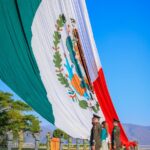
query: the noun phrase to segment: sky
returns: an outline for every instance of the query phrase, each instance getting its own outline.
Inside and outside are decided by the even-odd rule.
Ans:
[[[87,5],[92,27],[95,39],[99,53],[102,65],[110,94],[121,121],[126,123],[130,123],[144,125],[150,125],[150,74],[150,0],[127,0],[123,1],[117,0],[94,0],[87,0]]]
[[[122,123],[127,123],[143,125],[147,126],[150,125],[150,85],[150,8],[150,0],[127,0],[123,1],[117,0],[94,0],[86,0],[88,10],[96,44],[98,49],[103,69],[108,87],[113,102],[120,119]],[[12,92],[7,86],[0,81],[0,90]],[[37,114],[38,113],[33,113],[38,116],[39,116],[42,121],[44,125],[49,123]],[[15,99],[20,99],[17,95],[13,95]]]

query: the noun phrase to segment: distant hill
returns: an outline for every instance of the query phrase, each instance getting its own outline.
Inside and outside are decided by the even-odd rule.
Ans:
[[[47,139],[46,136],[49,131],[52,135],[54,129],[53,128],[52,130],[50,125],[44,125],[46,126],[41,126],[40,140],[40,143],[46,143]],[[30,134],[25,134],[24,139],[25,137],[25,142],[30,143],[34,143],[34,139],[32,135]]]
[[[134,140],[138,141],[140,145],[150,145],[150,126],[145,126],[130,124],[123,124],[123,126],[127,135],[130,140]]]
[[[140,145],[150,145],[150,126],[132,125],[134,124],[123,124],[123,126],[127,135],[130,140],[134,140],[138,141]],[[47,132],[51,132],[51,133],[53,132],[49,125],[46,125],[41,127],[42,129],[40,137],[40,141],[43,143],[46,143],[46,136]],[[26,141],[26,142],[30,142],[34,140],[33,139],[31,135],[29,135],[25,137]]]

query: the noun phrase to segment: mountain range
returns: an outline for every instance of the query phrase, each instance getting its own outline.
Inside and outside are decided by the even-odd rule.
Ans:
[[[123,124],[124,129],[129,139],[129,140],[133,140],[138,141],[139,144],[142,145],[150,145],[150,126],[135,125],[133,124]]]
[[[133,124],[123,124],[124,129],[129,139],[129,140],[138,141],[139,145],[150,145],[150,126],[135,125]],[[46,135],[48,132],[52,133],[53,131],[50,127],[49,125],[45,125],[41,127],[42,129],[40,136],[40,142],[42,143],[46,143]],[[29,136],[25,138],[27,143],[28,142],[34,141],[31,135],[27,135]]]

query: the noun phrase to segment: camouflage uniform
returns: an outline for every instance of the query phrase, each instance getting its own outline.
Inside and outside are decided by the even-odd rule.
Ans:
[[[120,128],[117,126],[116,125],[113,129],[112,134],[112,149],[114,150],[114,145],[115,147],[116,145],[116,149],[115,150],[120,150],[121,148],[120,135]]]
[[[90,142],[90,146],[95,146],[95,150],[100,150],[101,144],[100,136],[102,128],[100,124],[98,123],[92,127],[91,131]]]

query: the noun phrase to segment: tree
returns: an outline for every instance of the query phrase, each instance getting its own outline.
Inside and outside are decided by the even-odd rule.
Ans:
[[[18,100],[14,100],[13,97],[13,95],[9,93],[0,91],[0,137],[1,141],[0,142],[4,141],[4,137],[5,137],[7,132],[12,130],[14,137],[18,137],[18,133],[21,131],[24,132],[28,131],[32,133],[32,134],[36,133],[40,131],[40,122],[38,119],[38,118],[31,114],[28,113],[32,111],[32,109],[30,106],[23,102]]]
[[[56,129],[53,133],[53,137],[60,138],[64,137],[62,138],[67,139],[69,138],[69,135],[63,131],[59,129]]]

